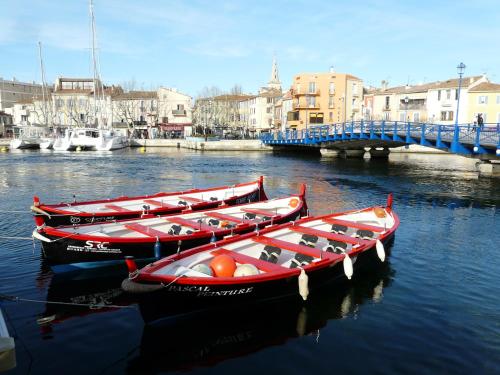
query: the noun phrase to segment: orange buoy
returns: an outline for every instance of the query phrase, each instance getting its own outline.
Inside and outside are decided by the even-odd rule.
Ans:
[[[225,220],[224,220],[222,221],[221,221],[219,225],[221,229],[222,228],[225,228],[229,226],[229,222]]]
[[[236,269],[236,264],[234,260],[231,256],[225,254],[221,254],[214,257],[210,263],[210,266],[214,272],[214,275],[218,277],[232,277]]]
[[[296,198],[292,198],[289,202],[289,206],[292,208],[294,208],[298,206],[299,202],[300,201]]]
[[[374,210],[375,215],[379,218],[384,218],[386,217],[386,213],[384,209],[380,207],[375,207]]]

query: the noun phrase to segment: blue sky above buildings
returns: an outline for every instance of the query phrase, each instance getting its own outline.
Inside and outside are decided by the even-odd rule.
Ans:
[[[269,80],[273,53],[277,59],[283,87],[289,86],[293,75],[302,72],[327,71],[331,65],[337,71],[351,73],[363,79],[365,84],[380,85],[380,80],[387,80],[392,85],[447,79],[456,76],[456,66],[461,60],[467,65],[466,76],[486,72],[492,81],[500,82],[500,8],[497,0],[417,1],[372,0],[353,2],[330,0],[219,1],[215,0],[171,1],[94,0],[102,79],[109,85],[134,81],[136,89],[150,89],[159,85],[174,87],[195,97],[206,86],[217,86],[227,91],[235,84],[241,85],[245,92],[255,92]],[[36,41],[42,41],[47,79],[52,82],[57,76],[79,77],[90,76],[88,0],[2,0],[0,18],[0,76],[7,79],[15,78],[25,81],[40,81]]]

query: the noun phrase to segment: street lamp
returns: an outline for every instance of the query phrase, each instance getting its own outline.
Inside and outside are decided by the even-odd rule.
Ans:
[[[408,107],[409,97],[407,96],[406,95],[404,99],[405,105],[405,117],[404,121],[407,122],[408,118],[407,111],[408,111]]]
[[[462,79],[463,74],[466,67],[464,63],[462,62],[457,66],[457,70],[459,77],[459,82],[457,96],[457,108],[456,113],[455,126],[458,127],[459,106],[460,100],[460,95]]]

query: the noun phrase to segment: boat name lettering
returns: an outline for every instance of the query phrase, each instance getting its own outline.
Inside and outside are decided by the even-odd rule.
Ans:
[[[241,204],[254,201],[257,197],[257,193],[256,191],[244,197],[241,197],[235,200],[235,204]]]
[[[189,286],[173,285],[168,287],[168,291],[179,292],[193,292],[198,294],[196,295],[201,297],[212,296],[222,296],[244,294],[250,293],[253,291],[253,287],[243,288],[242,289],[224,290],[213,291],[210,287],[206,286]]]
[[[109,242],[86,241],[85,246],[67,245],[67,251],[83,252],[98,253],[109,253],[120,254],[122,250],[118,249],[108,248]]]

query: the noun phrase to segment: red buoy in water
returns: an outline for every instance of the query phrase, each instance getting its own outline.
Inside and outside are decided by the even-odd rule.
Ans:
[[[210,263],[210,266],[214,272],[214,275],[218,277],[232,277],[236,268],[236,264],[234,260],[231,256],[225,254],[221,254],[214,257]]]

